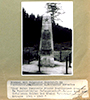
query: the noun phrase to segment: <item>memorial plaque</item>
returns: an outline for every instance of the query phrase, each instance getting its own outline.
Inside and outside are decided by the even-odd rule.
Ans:
[[[44,30],[43,35],[43,39],[47,40],[51,38],[49,30]]]
[[[40,62],[42,66],[54,66],[54,57],[53,50],[54,52],[53,46],[53,42],[52,29],[51,16],[46,14],[46,15],[43,16],[42,25],[41,35],[40,44],[39,55],[41,59],[40,61],[42,62]]]
[[[51,48],[51,44],[50,40],[45,41],[47,40],[42,40],[42,48],[40,49],[45,50],[50,50]]]

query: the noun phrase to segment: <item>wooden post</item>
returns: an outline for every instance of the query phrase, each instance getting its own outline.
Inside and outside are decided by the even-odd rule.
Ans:
[[[66,74],[68,74],[68,55],[66,58]]]
[[[62,51],[60,49],[60,61],[62,61],[61,58]]]
[[[69,67],[71,67],[71,52],[69,55]]]
[[[39,58],[39,64],[38,62],[39,69],[39,73],[40,71],[40,55]]]
[[[31,62],[31,52],[29,51],[30,54],[30,57],[29,57],[29,64]],[[30,50],[30,49],[29,49]]]

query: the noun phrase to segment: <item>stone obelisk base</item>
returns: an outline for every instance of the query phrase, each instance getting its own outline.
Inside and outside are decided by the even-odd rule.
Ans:
[[[50,56],[41,56],[41,66],[48,67],[53,67],[54,65],[54,58]]]

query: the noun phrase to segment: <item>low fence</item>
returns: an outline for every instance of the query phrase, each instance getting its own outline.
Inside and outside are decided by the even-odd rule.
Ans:
[[[23,64],[29,64],[31,61],[38,60],[38,50],[33,50],[35,49],[28,47],[30,48],[24,48],[23,53]]]
[[[60,52],[60,62],[62,62],[66,61],[66,56],[67,58],[68,62],[71,57],[72,59],[72,55],[71,50],[63,50],[61,51]],[[71,62],[72,62],[72,61],[71,60]]]
[[[33,60],[38,60],[38,50],[35,50],[32,48],[29,47],[29,48],[24,48],[24,50],[23,50],[23,63],[25,63],[24,61],[28,60],[28,62],[34,61]],[[69,61],[70,58],[72,58],[72,53],[71,53],[71,50],[61,50],[61,51],[54,51],[54,59],[61,62],[65,62],[66,61],[66,58],[68,56],[68,59],[67,60]],[[71,62],[72,62],[72,59],[71,59]],[[71,57],[69,58],[69,57]],[[71,54],[70,53],[71,53]],[[70,54],[70,55],[69,55]]]
[[[38,50],[34,50],[31,46],[31,49],[30,47],[26,47],[25,49],[24,47],[23,54],[23,64],[29,64],[30,62],[34,60],[38,60]],[[72,58],[71,60],[72,56],[71,50],[62,50],[60,51],[54,51],[54,60],[56,60],[62,62],[66,62],[66,58],[67,56],[67,61],[72,62]]]
[[[54,59],[61,62],[66,62],[66,74],[68,74],[68,68],[71,67],[72,58],[72,54],[71,50],[63,50],[59,51],[54,51]],[[38,56],[38,50],[33,50],[33,48],[24,48],[23,53],[23,64],[30,64],[30,62],[34,60],[38,60],[39,61],[38,63],[39,69],[39,73],[40,71],[40,65],[41,67],[40,62],[40,56]],[[69,64],[68,65],[68,63],[69,63]]]

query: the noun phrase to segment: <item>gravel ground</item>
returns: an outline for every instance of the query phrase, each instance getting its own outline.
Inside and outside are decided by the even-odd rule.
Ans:
[[[56,66],[52,67],[40,67],[40,72],[37,71],[39,71],[38,62],[39,61],[33,61],[31,62],[29,63],[31,64],[26,64],[22,65],[22,72],[26,73],[27,74],[28,72],[28,75],[31,74],[29,75],[33,74],[31,75],[42,73],[39,75],[43,74],[50,75],[72,75],[72,71],[73,72],[72,68],[68,67],[68,74],[66,74],[66,63],[64,62],[54,61],[54,65]],[[25,74],[24,73],[24,75],[25,75]]]

